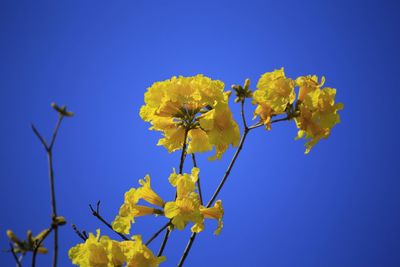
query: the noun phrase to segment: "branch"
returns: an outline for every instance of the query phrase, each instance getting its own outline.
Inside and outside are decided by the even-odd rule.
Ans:
[[[199,194],[200,200],[200,204],[203,205],[203,200],[201,188],[200,181],[200,177],[198,177],[197,183]],[[194,168],[195,167],[197,167],[197,163],[196,160],[195,155],[196,154],[192,153],[192,159]]]
[[[36,258],[38,250],[42,243],[51,232],[51,231],[56,229],[56,227],[53,223],[51,227],[52,228],[47,229],[47,232],[42,236],[41,240],[37,241],[35,245],[35,248],[33,252],[32,259],[32,267],[35,267],[36,263]],[[54,260],[54,258],[52,259]],[[54,265],[54,261],[53,262]]]
[[[88,240],[87,239],[87,238],[84,234],[80,232],[75,224],[72,224],[72,227],[75,233],[84,241]]]
[[[245,98],[243,98],[243,100],[241,102],[241,114],[244,127],[245,130],[248,129],[248,128],[245,116],[244,108]]]
[[[273,120],[270,122],[271,124],[283,121],[288,121],[292,119],[291,117],[286,117],[284,118]],[[264,123],[257,123],[253,125],[248,128],[250,130],[260,127],[264,125]]]
[[[89,206],[92,212],[92,215],[96,217],[98,219],[114,232],[120,236],[123,240],[131,240],[128,237],[121,233],[113,229],[111,224],[106,221],[100,214],[99,210],[100,206],[100,201],[98,201],[96,205],[96,210],[93,208],[91,204]]]
[[[145,244],[147,246],[163,231],[171,224],[170,221],[168,222],[154,234],[153,235]]]
[[[55,142],[58,131],[64,116],[63,114],[59,113],[59,117],[57,123],[53,132],[51,140],[50,145],[48,145],[42,136],[33,124],[31,125],[33,131],[40,141],[44,147],[47,153],[48,161],[49,180],[50,184],[51,198],[52,222],[52,229],[54,229],[54,247],[53,262],[52,266],[55,267],[57,266],[58,252],[58,224],[54,223],[57,217],[56,200],[55,194],[54,177],[53,161],[52,152],[53,146]],[[35,263],[36,254],[34,254],[32,265],[36,264]]]
[[[34,125],[35,124],[31,124],[31,127],[33,131],[40,141],[44,147],[47,152],[48,150],[48,146],[46,142],[39,132],[38,131]]]
[[[225,174],[220,183],[206,207],[208,208],[212,205],[219,193],[227,179],[234,164],[236,160],[242,149],[244,142],[246,139],[247,135],[250,130],[249,128],[245,128],[244,132],[241,139],[238,147],[225,173]],[[183,254],[178,264],[178,267],[184,266],[183,265],[185,260],[190,251],[191,248],[196,236],[196,233],[192,233],[192,234],[185,249]]]
[[[12,244],[13,243],[8,244],[10,245],[10,251],[12,254],[16,262],[16,266],[18,267],[22,267],[21,261],[19,260],[14,250],[14,248]]]
[[[179,174],[182,174],[183,170],[183,167],[185,159],[186,154],[187,142],[187,138],[189,130],[190,129],[185,129],[185,131],[183,145],[180,159],[179,170]],[[168,228],[166,232],[163,240],[157,255],[158,257],[161,256],[168,240],[171,230]],[[175,200],[177,196],[178,195],[175,195]]]
[[[227,179],[236,161],[236,160],[242,149],[243,145],[250,130],[252,130],[264,125],[263,123],[258,123],[254,125],[249,127],[245,125],[245,129],[242,137],[239,143],[239,145],[226,171],[219,185],[214,193],[212,197],[207,204],[207,208],[211,207]],[[178,262],[178,267],[184,266],[183,265],[185,260],[189,253],[197,234],[196,233],[192,233],[182,256],[179,263]],[[278,119],[271,121],[271,124],[274,123],[282,121],[286,121],[292,119],[289,117],[284,117],[286,118]],[[244,100],[242,103],[242,107],[243,109]],[[245,120],[243,116],[244,122],[245,123]]]

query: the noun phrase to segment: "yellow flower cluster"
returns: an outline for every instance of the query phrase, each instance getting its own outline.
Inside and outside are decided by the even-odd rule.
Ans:
[[[296,124],[299,129],[296,139],[299,139],[303,137],[309,141],[305,144],[306,148],[306,155],[316,143],[323,138],[328,138],[333,127],[340,122],[340,117],[337,111],[343,109],[343,103],[335,103],[336,90],[328,87],[321,89],[325,80],[323,76],[320,83],[318,83],[318,79],[316,75],[310,76],[300,77],[296,79],[296,83],[299,88],[298,107],[301,115],[295,118]]]
[[[68,254],[74,265],[78,265],[81,267],[119,267],[123,266],[132,267],[156,267],[165,260],[165,257],[155,257],[151,250],[149,249],[142,243],[141,236],[137,235],[132,237],[132,240],[119,242],[111,239],[107,236],[100,236],[100,232],[98,229],[95,237],[91,232],[86,241],[71,248]]]
[[[143,179],[139,180],[139,182],[142,186],[136,189],[132,188],[127,192],[125,194],[124,198],[124,202],[120,208],[119,213],[116,217],[112,224],[113,229],[121,233],[128,234],[131,227],[131,223],[135,223],[134,218],[136,217],[153,214],[158,214],[161,212],[157,209],[152,207],[137,205],[138,201],[142,199],[151,204],[155,205],[159,207],[164,207],[164,203],[162,199],[152,190],[150,182],[150,176],[148,175]]]
[[[193,153],[209,151],[215,147],[216,153],[211,159],[220,158],[230,145],[235,146],[238,144],[240,137],[239,129],[237,124],[234,120],[228,104],[229,93],[224,91],[224,83],[218,80],[213,80],[202,75],[190,77],[172,77],[171,79],[154,83],[145,94],[145,105],[141,107],[140,114],[142,119],[153,124],[150,129],[162,132],[164,137],[159,140],[158,145],[163,145],[170,153],[182,148],[184,141],[188,143],[188,153]]]
[[[140,181],[142,187],[130,189],[125,195],[124,203],[121,207],[119,212],[112,224],[113,229],[122,233],[128,234],[135,217],[152,214],[163,215],[171,220],[171,222],[177,229],[182,230],[190,221],[195,225],[191,228],[193,232],[201,232],[204,228],[204,218],[210,218],[218,220],[218,227],[214,234],[218,234],[222,228],[222,218],[224,213],[221,200],[218,200],[213,207],[207,208],[201,205],[199,196],[196,192],[196,183],[198,179],[199,169],[193,168],[191,174],[176,174],[175,171],[170,175],[169,180],[172,186],[176,187],[176,200],[164,203],[162,199],[151,189],[149,175],[145,179]],[[150,207],[137,205],[137,203],[141,198],[152,204],[165,209],[162,210]]]
[[[204,228],[204,218],[210,218],[218,220],[218,227],[214,233],[219,234],[223,226],[222,219],[224,212],[221,200],[218,200],[213,208],[207,208],[201,205],[199,197],[195,190],[195,185],[198,179],[199,168],[193,168],[191,174],[180,174],[172,173],[169,178],[170,184],[176,187],[177,195],[176,200],[165,204],[164,212],[166,217],[172,219],[172,224],[181,231],[189,222],[193,222],[194,224],[191,230],[197,233],[201,232]]]
[[[259,116],[262,121],[265,125],[268,130],[272,129],[271,128],[271,117],[276,115],[283,114],[286,112],[288,104],[292,104],[294,102],[295,98],[294,86],[295,84],[293,80],[285,77],[284,70],[283,68],[272,72],[268,72],[262,75],[258,82],[257,86],[257,90],[253,93],[253,103],[257,105],[254,115]]]
[[[305,154],[309,153],[312,147],[320,140],[328,137],[333,126],[340,122],[340,117],[337,111],[343,109],[343,104],[339,103],[335,103],[335,98],[336,90],[331,88],[325,88],[321,89],[324,83],[324,77],[319,84],[317,76],[302,76],[294,80],[285,77],[284,68],[272,72],[268,72],[262,75],[257,84],[257,89],[253,95],[253,104],[257,105],[254,113],[255,117],[259,117],[262,123],[265,123],[266,129],[271,130],[271,118],[276,115],[287,114],[289,120],[294,118],[299,129],[296,139],[303,137],[309,141],[305,144],[306,148]],[[294,108],[293,106],[296,96],[294,90],[295,86],[299,87],[298,100]]]

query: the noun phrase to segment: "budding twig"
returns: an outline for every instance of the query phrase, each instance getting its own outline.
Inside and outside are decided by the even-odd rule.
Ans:
[[[50,105],[57,111],[59,115],[58,120],[53,132],[49,145],[48,144],[33,124],[31,125],[33,131],[38,138],[41,143],[46,151],[48,160],[49,177],[51,197],[51,204],[52,216],[51,214],[52,225],[51,229],[55,230],[54,231],[54,251],[52,265],[53,267],[57,267],[58,251],[58,227],[60,224],[56,222],[57,216],[56,201],[55,192],[54,177],[54,173],[52,151],[57,135],[60,126],[64,116],[73,116],[73,113],[66,110],[66,107],[60,107],[53,103]],[[36,265],[35,264],[36,254],[37,250],[36,250],[32,258],[32,266]],[[43,241],[47,235],[41,240]]]
[[[100,206],[100,202],[99,200],[96,204],[96,210],[93,208],[91,204],[89,204],[89,206],[92,212],[92,215],[96,217],[98,219],[114,232],[120,236],[123,240],[130,240],[128,237],[121,233],[113,229],[112,225],[105,220],[100,214],[100,210],[99,212]]]
[[[87,239],[87,237],[81,232],[80,232],[75,224],[72,224],[72,227],[75,233],[84,241],[88,240]]]

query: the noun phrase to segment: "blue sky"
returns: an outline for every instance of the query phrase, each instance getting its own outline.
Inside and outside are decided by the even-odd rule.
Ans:
[[[76,113],[76,117],[64,121],[54,151],[58,211],[69,221],[90,232],[100,227],[103,233],[117,238],[92,216],[87,205],[101,199],[103,215],[111,221],[122,202],[124,193],[147,174],[151,175],[153,185],[163,198],[171,199],[175,193],[166,180],[173,167],[178,168],[179,153],[168,154],[164,148],[155,146],[161,134],[148,131],[149,125],[141,120],[138,113],[143,101],[143,94],[152,83],[176,75],[190,76],[200,73],[225,82],[227,88],[249,77],[254,84],[262,73],[283,67],[288,77],[310,74],[325,75],[327,86],[337,88],[337,100],[344,103],[345,109],[341,112],[342,122],[333,129],[330,139],[322,141],[305,157],[303,141],[295,141],[296,128],[293,122],[276,124],[270,132],[260,129],[251,133],[230,178],[220,195],[225,207],[224,229],[218,237],[211,235],[216,226],[215,222],[206,223],[206,229],[197,239],[187,260],[188,266],[400,266],[400,202],[398,117],[397,113],[399,45],[399,5],[393,1],[114,1],[0,1],[0,191],[0,248],[8,249],[8,242],[5,231],[11,227],[20,237],[30,228],[36,233],[48,225],[50,212],[46,155],[30,129],[32,121],[48,138],[56,121],[56,115],[49,106],[52,101],[66,105]],[[199,156],[204,195],[209,198],[228,164],[233,152],[232,148],[221,161],[207,162],[208,153]],[[189,231],[174,231],[165,251],[168,261],[164,266],[175,266],[186,244]],[[60,230],[60,266],[70,266],[67,250],[80,241],[68,224]],[[161,218],[140,218],[133,229],[147,238],[166,221]],[[0,266],[13,266],[13,260],[10,254],[0,253]],[[39,266],[48,266],[52,255],[39,256]],[[157,250],[161,240],[157,239],[150,248]],[[239,120],[238,107],[233,107],[234,117]],[[249,119],[253,110],[251,105],[247,107]],[[191,167],[188,161],[184,170],[189,171]],[[52,247],[48,239],[45,246]]]

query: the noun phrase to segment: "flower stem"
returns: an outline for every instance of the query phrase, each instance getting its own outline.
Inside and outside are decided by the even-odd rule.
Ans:
[[[94,216],[107,226],[109,228],[117,234],[124,240],[131,240],[128,237],[121,233],[113,229],[112,225],[103,218],[100,214],[99,207],[100,209],[100,201],[98,201],[96,205],[96,210],[91,206],[93,205],[89,205],[90,210],[91,209],[93,217]]]
[[[22,267],[21,261],[20,260],[17,256],[14,250],[14,248],[12,244],[10,242],[9,246],[10,244],[10,251],[12,254],[16,262],[16,266],[18,267]]]
[[[207,204],[207,208],[211,207],[214,202],[227,179],[235,163],[237,158],[241,151],[244,143],[249,132],[252,130],[262,126],[262,123],[258,123],[249,127],[246,124],[244,114],[244,100],[242,103],[242,117],[244,125],[244,132],[240,141],[237,149],[224,175],[221,181],[210,200]],[[186,258],[190,251],[197,234],[196,233],[192,233],[186,247],[180,260],[177,267],[182,267]],[[284,118],[273,120],[270,124],[278,122],[290,120],[289,116]]]
[[[200,182],[200,178],[199,176],[197,180],[197,184],[200,200],[200,204],[203,205],[203,200],[201,188]],[[195,155],[193,152],[192,155],[193,166],[197,168],[197,164]]]
[[[249,128],[245,128],[244,132],[241,139],[238,147],[226,171],[219,185],[214,193],[212,197],[207,204],[207,208],[211,206],[215,200],[227,179],[236,160],[242,149],[243,145],[250,130]],[[189,253],[193,243],[197,234],[196,233],[192,233],[186,247],[182,256],[178,264],[178,267],[184,266],[183,265],[185,260]]]
[[[187,142],[188,133],[190,129],[185,129],[184,138],[180,160],[179,169],[179,174],[182,174],[183,172],[183,168],[186,154]],[[164,250],[168,240],[171,231],[168,227],[165,234],[165,235],[159,250],[157,255],[158,257],[161,256]],[[175,198],[176,200],[176,196],[177,196],[176,194]]]
[[[170,225],[170,222],[167,222],[166,224],[155,233],[153,235],[145,244],[147,246],[163,231]]]

